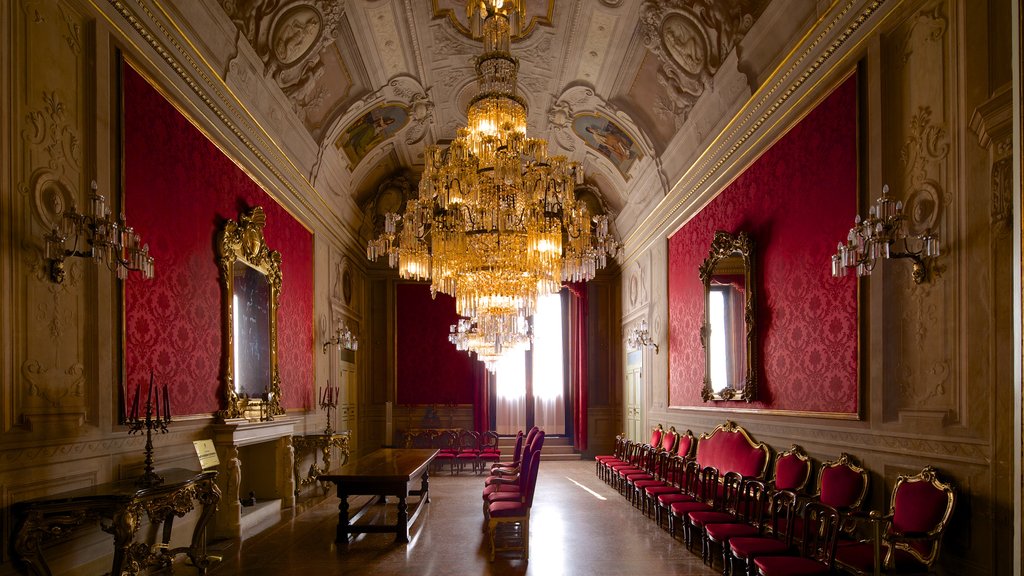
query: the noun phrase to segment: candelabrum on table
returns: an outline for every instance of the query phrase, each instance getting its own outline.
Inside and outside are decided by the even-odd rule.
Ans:
[[[324,435],[330,435],[334,433],[331,415],[332,411],[336,409],[338,401],[338,387],[328,387],[321,395],[319,404],[321,409],[326,410],[326,425],[324,431]]]
[[[163,414],[161,414],[159,392],[155,405],[152,401],[152,386],[151,384],[149,398],[146,402],[144,416],[140,417],[138,413],[138,396],[141,395],[141,389],[137,395],[135,404],[131,414],[126,420],[129,435],[139,433],[144,430],[146,434],[145,455],[145,472],[135,481],[138,485],[146,487],[160,485],[164,479],[154,471],[153,444],[152,437],[154,433],[163,434],[168,432],[168,424],[171,420],[166,388],[164,392],[165,397]]]

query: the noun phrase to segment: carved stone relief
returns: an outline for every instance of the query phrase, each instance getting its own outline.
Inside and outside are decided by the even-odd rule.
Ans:
[[[641,6],[640,22],[643,28],[645,45],[659,60],[658,82],[665,88],[669,100],[660,104],[675,117],[677,128],[685,122],[696,101],[712,84],[712,79],[728,55],[747,32],[768,4],[767,0],[729,0],[725,1],[701,0],[646,0]]]
[[[323,49],[335,40],[344,7],[343,2],[332,0],[219,0],[222,7],[264,63],[264,73],[273,80],[289,98],[297,114],[308,123],[304,110],[322,107],[325,98],[331,98],[329,85],[325,80],[328,70],[322,54]],[[340,59],[335,59],[334,66],[341,64]]]
[[[15,331],[20,334],[14,366],[18,366],[14,411],[17,423],[31,427],[32,419],[80,427],[89,412],[89,397],[95,394],[87,377],[85,341],[89,323],[85,313],[85,259],[69,259],[64,284],[50,282],[43,253],[43,236],[58,223],[62,212],[73,206],[81,208],[79,200],[85,179],[83,142],[88,142],[87,122],[82,107],[86,89],[83,52],[88,52],[83,32],[89,21],[67,2],[22,2],[13,28],[24,59],[13,67],[24,75],[13,79],[19,97],[13,103],[14,119],[11,133],[20,136],[20,145],[14,146],[14,176],[18,193],[13,196],[12,214],[4,215],[4,226],[13,226],[20,241],[17,258]],[[53,62],[52,66],[34,65],[42,61]]]
[[[371,196],[362,207],[364,216],[360,231],[361,238],[369,239],[378,235],[383,231],[384,221],[384,215],[390,212],[397,213],[403,213],[407,201],[415,196],[414,183],[405,174],[396,174],[384,180],[377,188],[376,193]]]
[[[944,254],[932,263],[929,282],[915,285],[906,266],[897,260],[888,265],[887,292],[894,295],[886,305],[898,345],[885,348],[891,351],[892,374],[898,395],[886,410],[889,417],[907,418],[915,415],[941,415],[946,422],[959,421],[958,400],[962,393],[958,380],[956,299],[957,273],[948,254],[957,248],[959,216],[954,199],[948,121],[954,95],[950,93],[949,66],[946,47],[951,29],[942,2],[932,2],[912,15],[886,39],[884,57],[891,90],[886,99],[889,105],[886,124],[892,127],[886,138],[890,158],[897,160],[886,167],[884,177],[896,190],[896,196],[904,200],[907,234],[920,235],[927,230],[938,231]]]

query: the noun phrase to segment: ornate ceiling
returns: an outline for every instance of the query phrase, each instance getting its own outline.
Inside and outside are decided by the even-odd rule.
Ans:
[[[601,204],[615,216],[620,233],[634,226],[646,206],[663,197],[710,137],[731,117],[815,13],[814,0],[659,0],[528,0],[527,24],[511,50],[520,60],[519,91],[529,105],[529,134],[548,138],[553,153],[563,153],[585,164],[590,192],[598,191]],[[273,98],[254,98],[253,115],[268,114],[268,125],[289,134],[282,141],[302,140],[316,154],[295,153],[316,187],[346,196],[363,209],[373,204],[379,190],[397,177],[416,181],[425,144],[448,141],[465,122],[465,107],[476,90],[473,63],[481,45],[469,37],[464,0],[217,0],[219,6],[210,1],[225,30],[236,28],[235,50],[250,61],[246,66]],[[290,111],[266,110],[273,101],[288,103]],[[227,80],[242,67],[229,58]]]

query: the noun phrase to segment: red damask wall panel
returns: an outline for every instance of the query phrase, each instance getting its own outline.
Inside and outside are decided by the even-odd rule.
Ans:
[[[397,336],[396,355],[397,403],[402,404],[474,404],[474,394],[481,372],[478,368],[478,362],[465,352],[457,350],[448,340],[450,326],[458,321],[454,298],[440,293],[432,300],[428,284],[397,284]]]
[[[670,404],[674,406],[708,406],[854,414],[858,413],[858,355],[857,286],[854,278],[832,279],[829,261],[838,241],[845,238],[856,213],[857,181],[857,85],[855,75],[845,81],[703,209],[669,239],[669,278]],[[699,338],[704,302],[698,267],[706,257],[715,231],[747,232],[755,239],[758,273],[758,334],[761,365],[756,403],[742,403],[706,404],[699,398],[706,363]]]
[[[133,274],[125,284],[126,378],[131,398],[138,383],[147,381],[152,368],[159,383],[169,384],[172,409],[178,414],[210,413],[221,408],[222,323],[221,284],[215,258],[215,235],[227,218],[237,220],[241,212],[258,205],[263,207],[268,218],[264,234],[268,245],[282,254],[282,291],[278,316],[279,338],[279,367],[282,383],[283,405],[288,408],[308,407],[313,378],[313,242],[311,234],[226,156],[129,65],[123,65],[125,210],[128,220],[150,246],[155,262],[155,277],[147,282]]]

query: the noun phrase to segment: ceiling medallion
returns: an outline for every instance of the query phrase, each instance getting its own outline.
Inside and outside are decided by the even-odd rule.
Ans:
[[[559,292],[563,282],[590,281],[619,247],[608,231],[607,216],[590,214],[585,204],[576,200],[575,187],[583,181],[582,167],[563,156],[548,156],[548,142],[526,135],[527,110],[525,101],[515,93],[519,61],[510,54],[510,35],[518,33],[525,18],[525,0],[473,0],[466,6],[474,38],[483,39],[483,52],[476,60],[479,93],[471,100],[467,112],[468,121],[448,147],[427,146],[418,198],[408,201],[403,214],[386,213],[383,232],[368,243],[367,256],[371,261],[386,255],[390,267],[397,267],[402,279],[431,280],[431,294],[439,292],[455,297],[457,314],[467,319],[454,328],[450,339],[461,349],[478,353],[480,359],[500,356],[507,348],[517,348],[531,340],[529,318],[535,312],[538,296]]]

